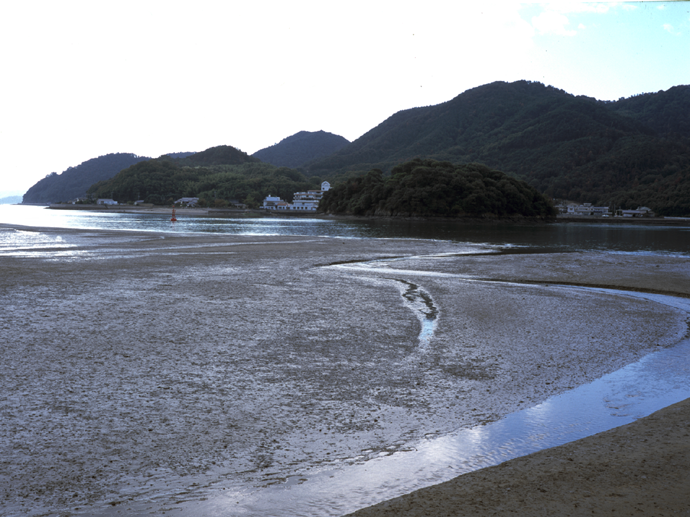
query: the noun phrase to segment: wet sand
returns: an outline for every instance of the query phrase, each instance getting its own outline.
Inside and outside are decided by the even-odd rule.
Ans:
[[[508,515],[525,516],[556,515],[561,516],[618,515],[629,516],[638,515],[653,516],[690,515],[690,400],[686,400],[627,425],[568,444],[539,452],[458,477],[445,483],[426,488],[351,514],[358,517],[399,516],[468,516]]]
[[[456,255],[487,250],[454,243],[407,240],[359,240],[289,237],[205,236],[45,229],[42,233],[59,236],[65,247],[0,257],[0,321],[3,373],[0,384],[0,514],[91,513],[152,501],[148,513],[213,496],[220,487],[235,483],[268,484],[308,478],[313,469],[356,462],[401,450],[420,440],[494,420],[620,368],[661,347],[672,346],[687,333],[686,313],[645,301],[557,288],[552,283],[592,284],[669,293],[690,294],[690,269],[685,258],[592,254],[496,255]],[[425,345],[418,340],[422,319],[404,300],[412,284],[430,298],[438,316],[432,339]],[[411,256],[416,259],[378,261],[376,270],[356,269],[357,261]]]

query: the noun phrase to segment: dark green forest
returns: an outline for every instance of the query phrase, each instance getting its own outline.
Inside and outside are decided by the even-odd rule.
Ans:
[[[209,148],[204,151],[190,154],[179,159],[169,155],[166,157],[171,157],[177,165],[181,166],[200,167],[204,167],[218,165],[236,165],[251,162],[257,163],[261,161],[233,147],[228,145],[222,145]]]
[[[675,137],[679,136],[690,137],[690,85],[678,85],[666,91],[639,94],[613,102],[602,101],[605,106],[619,114],[633,118],[648,126],[661,136],[668,137]]]
[[[480,164],[455,165],[449,162],[416,159],[394,167],[387,178],[380,169],[373,169],[363,176],[351,178],[326,192],[319,206],[319,211],[336,214],[432,217],[513,218],[532,218],[549,219],[555,217],[556,212],[549,200],[524,182]]]

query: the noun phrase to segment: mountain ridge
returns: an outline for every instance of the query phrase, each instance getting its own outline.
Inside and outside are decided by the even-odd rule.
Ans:
[[[376,169],[388,172],[398,164],[417,158],[425,158],[456,163],[481,163],[519,178],[551,197],[600,204],[634,207],[638,205],[653,206],[662,215],[682,215],[690,213],[690,108],[690,87],[683,85],[661,92],[608,102],[570,94],[562,90],[536,82],[520,81],[509,83],[499,81],[467,90],[449,101],[436,105],[399,111],[333,155],[310,163],[306,168],[307,175],[342,178]]]
[[[249,156],[230,146],[219,146],[184,157],[164,156],[158,159],[174,162],[179,167],[223,167],[254,163],[272,152],[283,153],[278,164],[295,163],[300,172],[284,167],[274,174],[273,169],[247,166],[243,170],[269,177],[294,177],[290,181],[313,183],[322,178],[335,182],[376,169],[388,174],[395,166],[416,159],[430,159],[458,164],[481,163],[521,180],[552,198],[631,208],[644,204],[662,215],[690,215],[690,85],[677,85],[665,91],[641,94],[616,101],[601,101],[582,95],[576,96],[554,87],[531,81],[496,82],[466,90],[449,101],[430,106],[409,108],[393,114],[353,142],[331,133],[301,131]],[[56,178],[44,178],[28,192],[24,202],[36,202],[34,194]],[[262,194],[255,188],[241,188],[241,193],[252,198]],[[328,155],[325,147],[314,143],[328,141],[338,149]],[[240,192],[225,182],[224,192]],[[42,200],[48,202],[76,197],[61,194],[58,199]],[[206,181],[203,192],[216,192]],[[273,180],[266,179],[261,185],[271,185]]]
[[[273,165],[294,168],[298,168],[312,161],[334,153],[350,143],[344,137],[320,130],[315,132],[302,131],[285,138],[276,144],[260,150],[252,155],[262,161]]]

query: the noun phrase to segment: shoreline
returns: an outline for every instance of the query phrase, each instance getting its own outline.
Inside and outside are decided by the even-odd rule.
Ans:
[[[690,294],[690,271],[687,258],[663,256],[619,256],[595,253],[457,255],[481,246],[419,240],[373,239],[355,242],[337,238],[183,235],[111,231],[42,229],[63,238],[66,247],[33,256],[0,256],[0,270],[6,279],[0,318],[11,349],[3,351],[8,368],[4,386],[7,418],[0,425],[12,471],[0,471],[8,491],[0,505],[37,498],[54,511],[77,506],[91,514],[116,501],[121,512],[158,493],[142,480],[151,480],[172,495],[156,511],[175,505],[177,486],[193,499],[217,494],[212,487],[189,488],[187,479],[205,479],[205,471],[242,470],[257,483],[275,483],[359,456],[371,458],[400,449],[426,437],[495,420],[626,365],[662,346],[672,346],[687,331],[686,314],[637,300],[563,291],[546,285],[555,281]],[[411,283],[426,291],[440,314],[431,349],[419,349],[419,321],[403,301]],[[394,256],[411,257],[384,264],[385,272],[337,268],[339,264]],[[492,284],[485,279],[523,283],[509,287]],[[74,501],[59,501],[67,494],[79,494]]]
[[[599,224],[620,224],[662,226],[690,226],[690,217],[596,217],[558,216],[552,219],[546,220],[539,218],[466,218],[399,216],[359,216],[344,214],[307,213],[296,211],[269,211],[258,209],[206,208],[176,208],[177,215],[196,217],[216,216],[221,217],[225,215],[234,216],[282,217],[339,219],[348,220],[420,220],[454,222],[472,224],[511,224],[520,225],[572,223]],[[66,205],[55,204],[45,205],[47,209],[63,210],[79,210],[104,211],[116,213],[165,214],[171,213],[172,208],[156,206],[143,208],[123,205],[118,205],[114,207],[93,205]]]

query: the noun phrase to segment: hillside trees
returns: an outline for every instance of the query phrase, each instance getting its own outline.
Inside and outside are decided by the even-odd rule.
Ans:
[[[350,179],[337,185],[325,194],[318,210],[325,212],[339,214],[436,217],[515,217],[548,218],[555,216],[555,211],[549,200],[524,182],[479,164],[458,165],[426,159],[415,159],[393,168],[390,177],[385,177],[381,170],[373,169],[364,175]]]
[[[253,161],[232,165],[216,165],[204,167],[181,166],[174,160],[163,158],[137,164],[122,171],[110,180],[97,183],[88,190],[93,197],[112,197],[119,202],[125,202],[143,199],[147,202],[162,204],[183,197],[200,197],[214,205],[216,200],[247,202],[255,207],[261,199],[270,194],[279,196],[283,199],[290,200],[295,192],[319,187],[314,180],[305,178],[303,174],[296,170]]]

